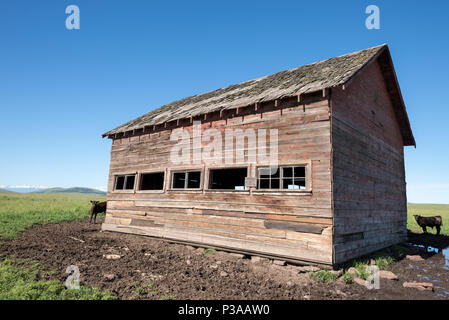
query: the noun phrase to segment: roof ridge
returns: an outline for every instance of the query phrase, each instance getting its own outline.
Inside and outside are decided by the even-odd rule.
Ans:
[[[224,109],[231,109],[248,105],[258,102],[274,100],[278,98],[297,95],[303,93],[311,92],[344,84],[360,70],[375,56],[380,52],[381,48],[388,47],[386,43],[376,46],[318,61],[308,64],[266,75],[239,83],[194,95],[170,102],[142,115],[103,134],[103,136],[142,128],[146,126],[160,124],[165,122],[203,114]]]

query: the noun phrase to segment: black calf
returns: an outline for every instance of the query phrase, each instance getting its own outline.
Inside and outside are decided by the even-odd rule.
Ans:
[[[92,223],[92,218],[94,218],[94,225],[96,222],[96,218],[98,213],[106,212],[106,210],[107,202],[91,201],[91,210],[90,223]]]
[[[442,216],[425,217],[417,215],[414,215],[414,217],[419,226],[423,229],[424,233],[428,233],[426,227],[432,227],[432,228],[436,227],[438,236],[440,234],[440,230],[442,223]]]

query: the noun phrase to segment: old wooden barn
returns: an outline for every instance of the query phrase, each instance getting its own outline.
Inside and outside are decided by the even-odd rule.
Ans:
[[[406,189],[403,146],[415,145],[414,139],[387,44],[318,62],[172,102],[103,134],[112,140],[112,146],[107,198],[108,206],[102,230],[122,232],[162,238],[189,244],[281,259],[292,262],[335,265],[350,259],[406,240]]]

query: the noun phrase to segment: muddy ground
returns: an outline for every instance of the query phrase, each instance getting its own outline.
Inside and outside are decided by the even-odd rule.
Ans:
[[[347,284],[340,279],[329,283],[325,283],[310,279],[308,273],[300,272],[298,267],[290,265],[279,266],[268,260],[256,262],[250,259],[219,251],[210,253],[206,250],[146,237],[108,232],[100,232],[100,224],[93,225],[85,221],[40,225],[35,225],[19,235],[17,239],[2,239],[0,246],[0,254],[7,257],[28,258],[40,262],[46,270],[56,271],[53,277],[64,283],[68,275],[64,272],[69,265],[79,266],[82,284],[109,291],[121,299],[332,299],[449,299],[449,262],[440,250],[429,251],[413,244],[443,248],[449,247],[449,237],[443,236],[409,234],[408,254],[418,254],[424,258],[422,261],[402,260],[387,267],[398,276],[400,280],[391,280],[381,279],[379,290],[369,290],[357,283]],[[404,288],[402,284],[411,281],[434,283],[434,290],[419,290],[415,288]],[[115,259],[106,259],[110,255],[116,255]]]

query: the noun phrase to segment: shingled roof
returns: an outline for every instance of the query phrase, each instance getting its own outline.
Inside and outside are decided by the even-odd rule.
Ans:
[[[222,110],[233,109],[263,102],[295,96],[342,85],[347,82],[370,61],[376,57],[384,50],[388,50],[387,45],[381,45],[363,50],[287,70],[209,92],[189,97],[169,103],[139,117],[103,134],[103,137],[139,129],[181,119],[184,119]]]

